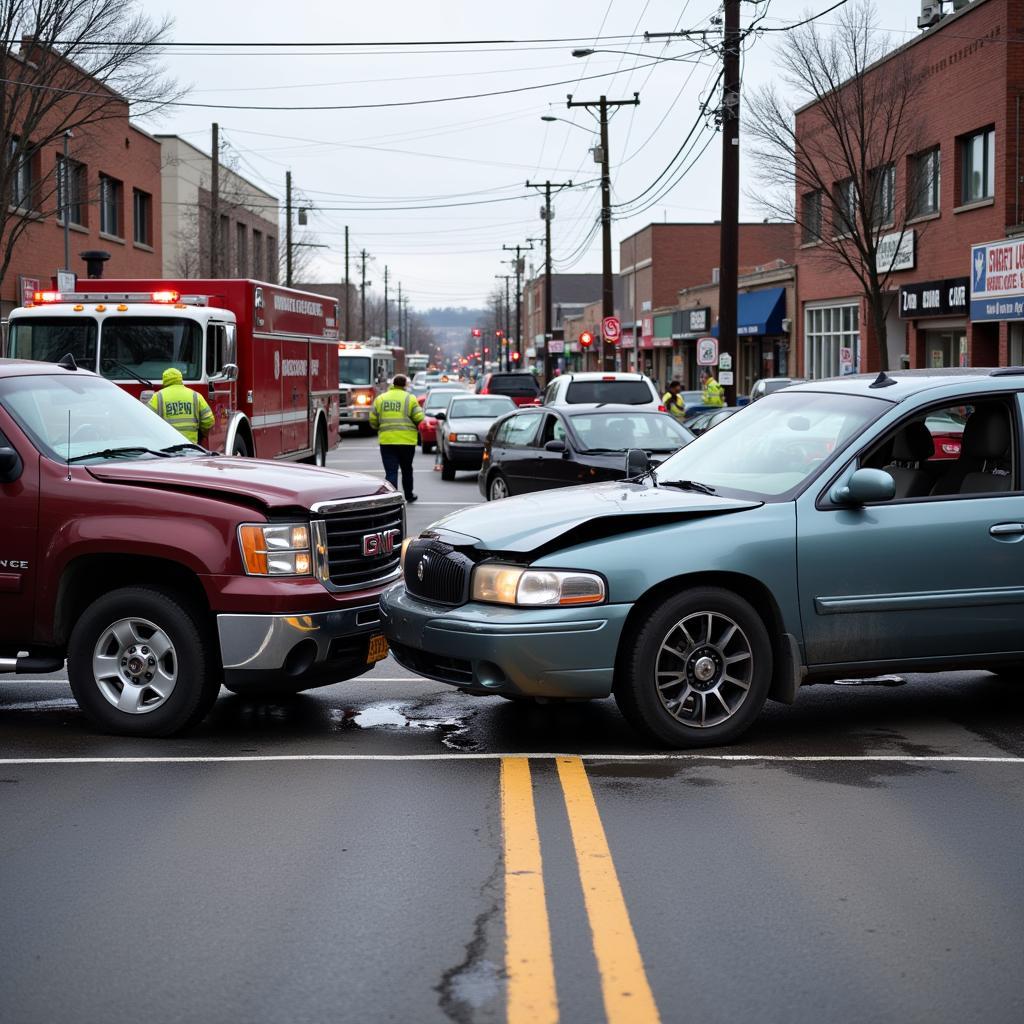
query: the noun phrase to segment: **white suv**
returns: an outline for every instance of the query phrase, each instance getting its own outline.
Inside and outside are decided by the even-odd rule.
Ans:
[[[544,391],[543,405],[556,406],[597,403],[635,406],[653,411],[664,411],[660,397],[651,379],[642,374],[615,372],[565,373],[552,379]]]

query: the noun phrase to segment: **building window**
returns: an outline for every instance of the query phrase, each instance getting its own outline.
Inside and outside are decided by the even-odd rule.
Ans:
[[[236,241],[235,248],[235,276],[240,278],[248,276],[249,269],[248,264],[248,233],[247,226],[242,223],[236,223],[235,230]]]
[[[100,229],[101,233],[116,237],[121,237],[122,218],[121,213],[122,182],[105,175],[100,175],[100,188],[99,192],[100,212]]]
[[[809,378],[821,378],[856,372],[859,362],[859,306],[854,303],[836,306],[809,308],[805,310],[805,375]]]
[[[888,226],[894,222],[895,166],[890,163],[869,172],[869,180],[871,191],[871,221],[877,227]]]
[[[14,208],[28,210],[32,208],[32,201],[33,181],[31,156],[23,153],[19,156],[18,152],[21,140],[13,136],[9,138],[8,151],[8,158],[10,163],[14,165],[11,174],[11,204]]]
[[[65,160],[62,155],[58,155],[56,168],[57,172],[57,209],[58,217],[62,222],[66,213],[71,224],[85,226],[86,205],[84,199],[86,187],[86,178],[85,165],[71,159]]]
[[[136,244],[152,246],[152,199],[151,195],[138,189],[133,189],[133,239]]]
[[[264,245],[262,232],[253,229],[252,254],[252,275],[255,280],[263,280],[263,267]]]
[[[911,163],[911,181],[910,212],[911,216],[921,216],[938,213],[940,206],[941,164],[941,153],[939,147],[935,147],[913,157]]]
[[[995,197],[995,132],[992,127],[964,137],[960,141],[962,169],[961,200],[964,204]]]
[[[835,185],[833,201],[833,233],[837,236],[852,234],[856,225],[857,193],[856,185],[853,178],[848,178]]]
[[[822,194],[819,189],[802,195],[802,237],[804,243],[812,243],[821,240],[822,220]]]

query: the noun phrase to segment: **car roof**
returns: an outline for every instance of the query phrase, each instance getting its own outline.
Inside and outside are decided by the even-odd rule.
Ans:
[[[861,395],[897,403],[925,391],[957,385],[972,387],[984,386],[986,390],[1010,390],[1024,384],[1024,367],[1015,375],[1006,373],[1006,368],[996,377],[989,368],[970,368],[950,367],[888,371],[885,376],[896,383],[878,387],[872,387],[879,379],[879,374],[855,374],[809,381],[784,388],[787,395],[811,392]]]
[[[94,377],[97,374],[80,366],[76,371],[70,371],[60,367],[55,363],[34,360],[12,359],[2,358],[0,362],[0,377],[27,376],[37,376],[41,375],[54,376],[75,372]]]
[[[585,372],[564,374],[558,379],[567,379],[575,381],[601,381],[609,379],[632,381],[643,381],[649,379],[644,375],[639,373],[610,371],[606,373],[600,372]]]
[[[563,406],[542,407],[566,416],[574,416],[582,414],[605,413],[615,414],[652,415],[659,416],[664,414],[647,407],[622,403],[576,403],[571,405]]]

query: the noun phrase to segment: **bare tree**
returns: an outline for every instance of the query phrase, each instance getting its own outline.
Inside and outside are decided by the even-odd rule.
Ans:
[[[914,199],[920,182],[905,180],[899,195],[896,188],[897,169],[908,166],[907,158],[919,150],[919,133],[915,113],[923,79],[909,50],[890,55],[891,43],[879,30],[874,4],[863,0],[839,11],[837,28],[825,36],[814,21],[784,34],[776,53],[776,65],[796,104],[784,98],[774,83],[754,92],[747,102],[745,129],[760,176],[757,192],[750,196],[768,214],[796,222],[808,252],[830,268],[850,271],[856,277],[866,301],[881,368],[889,369],[885,322],[894,296],[888,292],[893,265],[915,212]]]
[[[124,116],[126,101],[137,118],[154,113],[180,93],[161,68],[161,44],[168,38],[171,20],[153,21],[135,0],[0,0],[0,172],[0,270],[0,279],[6,276],[18,241],[34,218],[57,213],[58,171],[37,172],[40,152],[63,142],[64,136]],[[20,39],[17,51],[8,47]]]

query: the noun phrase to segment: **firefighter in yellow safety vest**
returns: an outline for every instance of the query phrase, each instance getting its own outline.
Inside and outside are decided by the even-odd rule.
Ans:
[[[703,386],[702,397],[703,404],[710,407],[722,407],[724,404],[724,388],[709,371],[702,372],[702,382]]]
[[[215,422],[215,417],[207,402],[201,394],[184,386],[181,370],[170,366],[162,374],[162,389],[151,398],[149,405],[158,415],[176,429],[190,442],[198,443],[201,436],[208,434]]]
[[[386,479],[397,489],[399,473],[401,469],[402,486],[407,502],[413,503],[418,498],[413,492],[413,461],[419,436],[418,425],[424,418],[424,413],[415,396],[406,390],[407,378],[399,373],[394,379],[390,389],[375,399],[369,417],[370,426],[377,432]]]

